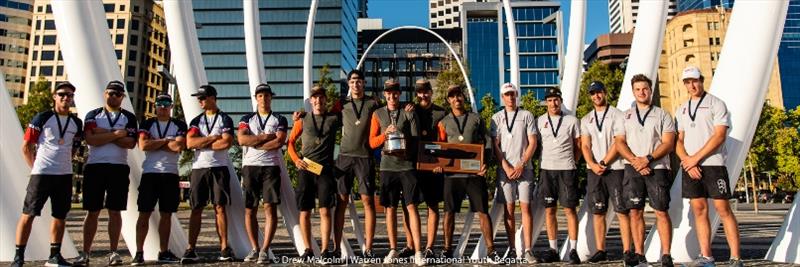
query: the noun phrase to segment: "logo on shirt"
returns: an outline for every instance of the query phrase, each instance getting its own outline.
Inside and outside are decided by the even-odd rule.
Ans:
[[[631,115],[631,113],[627,113],[626,116],[626,120],[629,119],[630,119]]]
[[[549,122],[545,122],[545,124],[543,128],[548,128],[549,124]]]
[[[684,107],[682,113],[682,114],[686,114],[687,109],[688,108]]]
[[[594,122],[594,118],[590,118],[589,124],[592,124]]]

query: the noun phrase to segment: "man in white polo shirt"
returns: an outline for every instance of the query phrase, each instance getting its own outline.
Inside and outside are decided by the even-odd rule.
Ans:
[[[675,111],[678,128],[678,138],[676,152],[681,161],[682,172],[682,197],[690,199],[690,203],[695,219],[695,228],[700,248],[700,254],[693,263],[697,266],[714,265],[714,259],[712,255],[710,235],[711,231],[708,214],[707,199],[712,198],[714,206],[722,221],[725,234],[730,250],[730,266],[743,266],[740,255],[739,231],[737,221],[731,210],[729,203],[731,196],[731,187],[725,163],[727,152],[725,145],[727,131],[730,126],[729,115],[726,105],[722,100],[706,92],[703,85],[704,79],[698,68],[692,66],[685,68],[682,74],[683,83],[691,98]]]
[[[497,197],[498,203],[505,203],[504,213],[505,217],[505,227],[508,238],[508,247],[515,248],[515,202],[519,200],[522,212],[524,252],[523,258],[530,263],[535,263],[535,259],[532,252],[532,217],[529,205],[533,196],[532,192],[534,188],[533,179],[533,171],[531,160],[537,145],[537,134],[535,117],[531,112],[519,108],[517,102],[520,93],[512,83],[504,83],[500,89],[504,108],[493,115],[490,132],[493,142],[493,150],[497,159],[501,164],[497,170]],[[516,250],[510,249],[510,258],[516,258]]]

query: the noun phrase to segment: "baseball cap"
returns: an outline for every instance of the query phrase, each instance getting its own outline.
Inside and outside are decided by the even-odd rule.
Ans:
[[[690,79],[698,79],[702,76],[700,71],[697,67],[693,66],[687,66],[683,71],[681,76],[681,80]]]
[[[459,85],[451,85],[450,87],[449,85],[447,92],[447,96],[449,97],[455,94],[461,94],[463,97],[463,90],[461,86]]]
[[[559,89],[555,87],[551,87],[546,90],[545,99],[552,97],[556,97],[561,98],[561,92]]]
[[[155,104],[157,107],[160,106],[171,106],[173,102],[172,98],[169,94],[163,93],[157,96],[155,100]]]
[[[503,95],[508,92],[513,92],[511,91],[518,93],[518,91],[516,87],[511,83],[506,83],[502,85],[500,91],[501,95]]]
[[[120,92],[124,92],[124,85],[122,82],[115,80],[109,82],[106,87],[106,90],[112,90]]]
[[[259,94],[260,93],[267,93],[274,96],[275,95],[271,88],[268,84],[262,83],[258,85],[257,84],[255,91],[255,95]]]
[[[427,91],[432,90],[431,84],[429,83],[431,82],[426,79],[423,78],[419,79],[415,82],[415,91],[419,92],[420,91]]]
[[[318,85],[314,85],[311,89],[310,96],[321,95],[326,96],[326,90],[320,86]]]
[[[76,90],[75,86],[71,84],[71,83],[67,81],[68,82],[62,82],[57,84],[54,91],[57,91],[64,88],[70,89],[74,92]]]
[[[400,91],[400,85],[395,79],[391,78],[384,82],[384,91]]]
[[[217,96],[217,92],[215,88],[213,86],[209,85],[203,85],[198,88],[197,93],[191,94],[191,96],[196,97],[207,97],[212,96],[216,97]]]
[[[589,86],[588,91],[590,94],[596,92],[605,91],[606,89],[603,83],[599,81],[592,81]]]

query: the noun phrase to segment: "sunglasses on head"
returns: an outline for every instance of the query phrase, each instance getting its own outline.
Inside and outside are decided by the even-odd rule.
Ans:
[[[106,93],[110,96],[116,97],[120,97],[124,96],[124,94],[119,92],[111,91],[113,92],[108,92]]]
[[[74,93],[62,92],[57,92],[56,95],[60,97],[65,97],[70,98],[74,97]]]

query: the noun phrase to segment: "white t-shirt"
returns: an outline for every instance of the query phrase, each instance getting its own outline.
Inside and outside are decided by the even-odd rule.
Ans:
[[[254,135],[267,134],[275,134],[278,132],[286,132],[288,127],[288,122],[285,117],[278,114],[271,113],[265,116],[259,115],[257,111],[246,115],[239,121],[239,129],[248,129],[250,133]],[[277,148],[272,150],[263,150],[249,147],[243,155],[242,166],[278,166],[279,162],[283,160],[281,149]]]
[[[625,134],[623,115],[622,111],[614,107],[607,106],[605,110],[601,112],[593,110],[581,119],[581,136],[590,136],[592,155],[597,163],[604,158],[614,142],[614,137]],[[606,162],[607,166],[612,170],[624,170],[624,165],[621,156],[619,156],[611,162]]]
[[[525,151],[529,147],[528,136],[537,134],[535,118],[533,114],[526,110],[519,108],[515,111],[509,112],[505,112],[505,108],[493,115],[490,127],[490,134],[492,138],[500,138],[500,150],[504,157],[512,166],[516,166],[522,158]],[[525,169],[532,169],[532,164],[526,164]],[[510,125],[512,131],[507,130]]]
[[[203,113],[195,117],[191,122],[188,134],[196,134],[202,137],[213,135],[221,135],[225,133],[233,135],[233,121],[225,112],[219,111],[213,116],[209,116]],[[229,162],[229,153],[227,149],[221,150],[214,150],[209,147],[195,150],[192,168],[197,169],[216,167],[227,166]]]
[[[166,122],[159,121],[155,118],[151,118],[146,120],[141,124],[140,135],[144,135],[148,138],[153,140],[168,139],[173,140],[180,136],[185,137],[187,129],[185,122],[175,119],[171,119]],[[172,152],[159,149],[160,150],[145,151],[145,158],[142,164],[143,173],[171,173],[178,174],[178,161],[181,153]]]
[[[576,169],[575,155],[574,154],[575,139],[580,137],[579,122],[575,116],[569,115],[562,116],[558,115],[550,115],[548,120],[548,114],[543,114],[537,120],[537,125],[541,138],[541,168],[547,170],[572,170]],[[557,135],[553,135],[555,130]]]
[[[683,141],[687,154],[692,155],[698,152],[713,135],[716,126],[726,126],[730,127],[730,122],[729,113],[724,102],[718,98],[706,92],[705,97],[698,107],[698,100],[692,101],[691,111],[689,105],[689,101],[680,106],[675,112],[677,128],[679,132],[684,132],[684,139]],[[725,142],[721,142],[723,143],[712,153],[700,162],[700,166],[724,166],[727,152]],[[694,122],[690,116],[690,112],[696,115]]]
[[[652,154],[661,143],[662,136],[666,133],[675,133],[673,119],[662,109],[653,105],[649,115],[647,110],[639,110],[639,114],[645,122],[643,127],[640,123],[636,113],[637,107],[635,105],[630,109],[624,112],[624,117],[625,133],[627,145],[635,156],[642,157]],[[655,160],[648,165],[653,169],[670,169],[670,159],[668,154]],[[629,164],[626,160],[622,160],[625,164]]]
[[[72,164],[72,151],[80,146],[81,139],[83,138],[83,124],[81,120],[73,114],[66,116],[57,115],[54,111],[50,110],[35,115],[25,132],[24,139],[37,145],[35,158],[31,172],[34,175],[64,175],[73,173]],[[63,139],[63,143],[59,142],[62,138],[60,130],[64,132]]]
[[[134,114],[121,108],[119,112],[107,112],[103,106],[87,113],[85,120],[86,123],[85,132],[96,128],[100,128],[112,131],[122,129],[127,131],[127,137],[135,138],[138,131],[137,121]],[[127,165],[127,159],[128,149],[120,147],[113,143],[109,143],[99,146],[95,146],[89,145],[89,155],[86,164],[102,163],[121,164]]]

